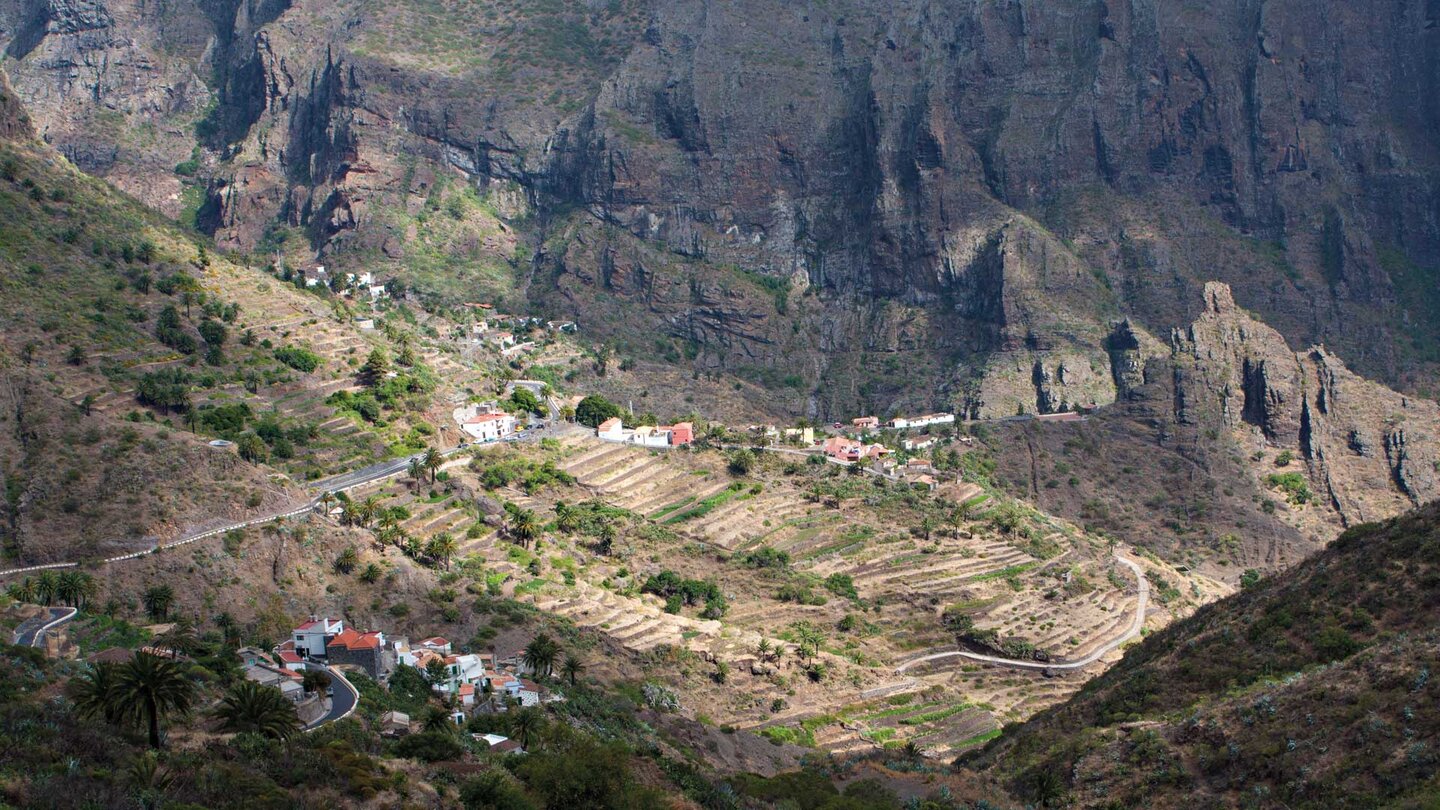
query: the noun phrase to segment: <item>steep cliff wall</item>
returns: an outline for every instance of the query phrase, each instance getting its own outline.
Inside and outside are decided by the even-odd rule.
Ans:
[[[1377,6],[1249,1],[1223,8],[1158,0],[828,2],[637,0],[548,9],[502,0],[456,4],[233,0],[148,7],[133,0],[0,0],[0,41],[42,132],[78,163],[173,213],[192,211],[204,186],[198,222],[230,248],[304,244],[333,264],[380,261],[404,274],[415,208],[442,182],[460,180],[505,213],[535,249],[515,293],[559,314],[596,318],[596,335],[648,348],[653,333],[687,344],[695,369],[801,382],[776,388],[790,410],[944,404],[986,416],[1111,401],[1105,337],[1119,320],[1159,335],[1190,322],[1203,281],[1219,278],[1294,344],[1324,343],[1364,373],[1415,387],[1440,358],[1440,142],[1440,27],[1430,6],[1391,0]],[[670,277],[676,296],[614,283],[614,271],[638,259],[645,278]],[[756,298],[739,320],[711,300],[722,285]],[[907,395],[865,371],[891,361],[913,382]],[[764,306],[779,290],[787,306]]]
[[[33,135],[28,115],[11,87],[4,71],[0,69],[0,138],[8,139],[27,138]]]
[[[1193,410],[1214,409],[1223,425],[1243,438],[1247,449],[1263,453],[1270,448],[1293,452],[1323,499],[1346,524],[1382,519],[1440,497],[1440,408],[1432,401],[1405,396],[1355,375],[1338,358],[1319,345],[1302,352],[1292,351],[1279,333],[1237,308],[1227,286],[1214,283],[1205,286],[1206,308],[1198,320],[1187,331],[1177,331],[1173,343],[1177,380],[1176,420],[1183,422],[1196,418]]]

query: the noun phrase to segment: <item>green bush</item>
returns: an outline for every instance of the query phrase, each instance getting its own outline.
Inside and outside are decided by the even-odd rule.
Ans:
[[[298,371],[309,373],[315,371],[322,362],[322,358],[310,350],[298,347],[282,347],[275,350],[273,354],[278,361]]]

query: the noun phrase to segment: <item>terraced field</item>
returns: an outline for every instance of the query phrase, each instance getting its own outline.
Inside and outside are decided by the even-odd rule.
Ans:
[[[841,509],[808,500],[798,486],[776,475],[737,483],[714,453],[653,451],[576,436],[562,441],[560,465],[590,494],[725,555],[768,549],[786,552],[797,575],[818,583],[837,574],[850,579],[862,603],[830,597],[824,606],[777,601],[764,585],[728,577],[725,583],[731,606],[721,621],[704,621],[664,613],[655,597],[627,597],[589,583],[543,588],[535,604],[602,631],[625,648],[642,653],[669,644],[748,670],[761,635],[794,650],[782,629],[801,620],[828,626],[861,605],[882,613],[885,631],[835,635],[824,656],[837,674],[819,696],[776,714],[741,709],[724,717],[740,727],[805,729],[819,747],[837,750],[914,741],[934,754],[946,754],[981,742],[1003,722],[1024,717],[1067,696],[1081,680],[971,666],[955,659],[903,677],[889,674],[895,661],[955,643],[938,620],[941,609],[962,605],[978,628],[1024,639],[1062,658],[1078,657],[1120,633],[1131,618],[1136,594],[1107,578],[1104,550],[1075,542],[1071,532],[1053,531],[1043,545],[1061,549],[1047,560],[1032,555],[1011,538],[973,522],[962,531],[936,530],[926,540],[860,503]],[[915,692],[944,692],[913,712],[898,711]],[[652,562],[673,560],[679,548],[650,548]],[[829,718],[841,704],[861,708]],[[978,493],[977,488],[960,491],[966,500]]]

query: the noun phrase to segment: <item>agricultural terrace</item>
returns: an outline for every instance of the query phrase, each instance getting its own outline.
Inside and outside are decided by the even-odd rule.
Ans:
[[[463,566],[494,592],[518,596],[584,627],[598,629],[628,662],[620,671],[627,677],[664,683],[682,695],[688,709],[717,723],[760,729],[773,738],[840,750],[855,746],[920,744],[937,753],[976,744],[1002,723],[1023,718],[1071,693],[1083,679],[976,666],[955,658],[897,677],[894,665],[923,653],[955,647],[957,636],[996,654],[1078,658],[1124,630],[1135,606],[1135,582],[1112,564],[1107,543],[1008,502],[999,502],[981,485],[966,485],[931,494],[792,457],[764,454],[749,474],[736,476],[720,451],[662,452],[600,442],[576,429],[527,447],[487,447],[451,461],[434,482],[404,478],[355,497],[374,497],[400,524],[386,536],[421,555],[443,533],[453,566]],[[696,688],[709,681],[725,688]]]

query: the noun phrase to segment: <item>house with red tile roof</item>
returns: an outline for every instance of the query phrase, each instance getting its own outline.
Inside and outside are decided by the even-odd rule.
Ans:
[[[379,631],[360,633],[351,628],[345,628],[342,632],[328,641],[326,647],[327,662],[333,665],[346,664],[358,666],[365,670],[370,677],[377,680],[393,666],[393,657],[387,657],[383,633]]]
[[[822,449],[825,454],[832,458],[843,461],[857,461],[861,456],[864,447],[859,441],[843,436],[830,436],[822,444]]]
[[[306,660],[291,650],[278,651],[276,655],[279,661],[279,665],[283,668],[295,671],[304,671],[307,666]]]

